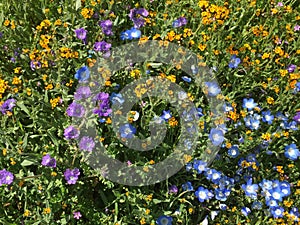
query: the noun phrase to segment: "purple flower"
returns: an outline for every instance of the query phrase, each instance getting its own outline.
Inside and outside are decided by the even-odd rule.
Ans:
[[[3,32],[0,32],[0,40],[3,36]]]
[[[100,41],[102,42],[96,42],[94,45],[94,50],[97,51],[105,52],[109,50],[111,48],[111,44],[104,41]]]
[[[77,38],[81,40],[85,40],[87,36],[87,30],[86,30],[83,28],[78,28],[80,29],[76,29],[75,32]]]
[[[75,184],[77,181],[80,174],[80,172],[78,168],[74,168],[73,170],[69,169],[65,169],[67,170],[64,172],[65,181],[66,180],[68,184]]]
[[[91,96],[91,91],[89,87],[85,86],[82,86],[77,89],[75,94],[74,95],[74,99],[77,100],[85,99]]]
[[[289,73],[293,73],[297,67],[296,65],[292,64],[290,64],[287,69]]]
[[[146,17],[150,14],[149,13],[146,9],[142,8],[137,9],[135,8],[133,9],[131,9],[129,14],[129,18],[133,21],[134,25],[135,26],[133,27],[138,29],[142,27],[143,25],[144,27],[145,19],[142,17]]]
[[[178,189],[176,185],[171,185],[169,188],[169,194],[173,194],[171,193],[177,194],[178,193]]]
[[[42,160],[41,165],[54,168],[56,167],[56,162],[55,158],[50,158],[52,157],[48,154],[44,155],[46,156],[43,156]]]
[[[112,110],[109,106],[109,105],[105,103],[101,103],[98,107],[99,108],[95,108],[93,111],[94,114],[98,114],[99,117],[106,117],[110,115],[112,111]]]
[[[2,114],[6,114],[7,111],[12,111],[12,110],[15,106],[15,104],[16,100],[12,98],[11,99],[7,99],[1,106],[0,109],[2,113]]]
[[[65,138],[69,140],[70,139],[77,139],[79,136],[79,130],[73,126],[71,126],[67,127],[64,131],[64,134]]]
[[[150,14],[149,13],[145,8],[140,8],[136,10],[136,15],[140,15],[144,17],[146,17]]]
[[[82,137],[79,144],[79,148],[82,150],[88,151],[91,152],[95,146],[95,142],[94,142],[93,138],[87,136],[83,136],[85,137]]]
[[[30,63],[30,68],[33,70],[41,68],[41,63],[38,61],[32,60]]]
[[[83,106],[75,102],[72,102],[69,106],[66,111],[68,116],[73,117],[79,117],[79,118],[83,116],[85,114],[85,110]]]
[[[73,215],[75,219],[79,220],[81,216],[82,217],[81,213],[79,211],[78,210],[77,212],[73,212]]]
[[[172,25],[175,29],[176,28],[183,26],[187,24],[187,19],[185,17],[181,17],[177,19],[172,23]]]
[[[10,185],[13,182],[14,178],[13,174],[5,169],[1,170],[0,171],[0,186],[2,186],[4,184]]]
[[[108,20],[104,20],[99,22],[99,26],[101,26],[102,30],[102,32],[106,35],[110,36],[113,35],[112,28],[112,21]]]
[[[294,26],[294,31],[299,31],[300,29],[300,24],[299,26],[298,24]]]
[[[300,112],[299,110],[293,118],[299,125],[300,123]]]

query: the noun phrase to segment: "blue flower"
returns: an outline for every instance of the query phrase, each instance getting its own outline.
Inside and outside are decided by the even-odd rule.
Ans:
[[[184,80],[186,82],[190,83],[192,79],[191,78],[187,76],[183,76],[182,78],[181,76],[182,80]]]
[[[280,183],[280,187],[281,191],[283,197],[286,197],[290,195],[291,194],[291,190],[290,187],[291,187],[290,183],[286,182],[288,181],[284,181]]]
[[[283,217],[284,209],[283,207],[275,206],[277,207],[272,207],[270,210],[272,215],[273,215],[274,218],[281,218]]]
[[[253,98],[248,99],[244,98],[243,101],[243,108],[248,108],[246,109],[250,110],[254,109],[257,105],[257,103],[255,103]]]
[[[130,124],[124,124],[126,125],[122,125],[120,128],[121,137],[124,138],[132,138],[136,132],[136,128]]]
[[[174,219],[170,216],[167,216],[163,215],[159,217],[156,221],[157,224],[160,225],[172,225],[172,220]]]
[[[270,192],[271,196],[270,197],[277,201],[282,202],[283,194],[281,191],[281,190],[278,186],[278,188],[271,189]]]
[[[247,217],[248,215],[251,211],[248,207],[242,207],[241,212],[243,215]]]
[[[263,122],[267,122],[269,125],[272,124],[273,120],[274,120],[274,116],[271,114],[270,110],[266,111],[263,111],[262,114],[262,120]]]
[[[233,145],[228,151],[228,155],[233,158],[236,158],[239,154],[239,149],[237,145]]]
[[[223,110],[226,112],[234,111],[233,110],[233,108],[231,104],[226,104],[226,102],[223,106]]]
[[[215,189],[215,198],[220,201],[226,201],[228,197],[230,194],[230,190],[226,189],[222,189],[219,188]]]
[[[121,40],[128,40],[137,39],[141,37],[141,31],[135,28],[131,28],[131,29],[125,31],[121,33]]]
[[[294,161],[297,160],[297,159],[300,155],[299,149],[297,147],[294,143],[291,144],[286,146],[285,149],[285,154],[284,152],[285,157]]]
[[[244,118],[245,124],[248,127],[252,130],[257,130],[260,126],[260,115],[256,114],[252,115],[250,115]]]
[[[213,97],[218,95],[221,91],[221,90],[219,86],[216,82],[205,82],[206,88],[207,86],[208,96],[209,96]]]
[[[166,111],[164,109],[163,114],[161,117],[163,120],[167,121],[172,117],[172,113],[171,115],[170,110]]]
[[[247,197],[248,195],[251,198],[256,199],[257,197],[258,185],[256,184],[252,184],[252,178],[250,178],[249,180],[248,178],[247,184],[242,184],[242,186],[241,186],[244,191]]]
[[[199,160],[195,160],[193,164],[193,168],[199,173],[197,174],[200,174],[207,171],[208,167],[207,169],[207,163],[203,161]]]
[[[290,210],[289,214],[294,216],[294,221],[297,222],[299,221],[299,218],[300,214],[298,208],[294,207]]]
[[[213,193],[212,193],[207,189],[203,188],[205,187],[200,186],[195,193],[196,196],[200,202],[205,202],[203,201],[208,200],[213,197]]]
[[[202,108],[197,108],[198,116],[201,117],[204,115],[203,112]]]
[[[209,138],[213,145],[217,146],[221,145],[224,140],[224,135],[222,130],[214,128],[212,128],[210,132]]]
[[[187,182],[184,184],[182,184],[182,187],[183,191],[193,191],[194,189],[191,183],[192,182],[187,181],[189,182]]]
[[[237,68],[241,61],[242,60],[235,55],[232,55],[228,66],[230,67],[228,68]]]
[[[252,205],[252,209],[257,209],[258,210],[262,209],[262,203],[258,201],[254,201]]]
[[[112,103],[113,104],[119,103],[117,104],[123,104],[125,100],[124,100],[123,96],[119,93],[112,92],[111,97],[110,95],[110,100]]]
[[[221,210],[226,210],[227,209],[227,205],[225,204],[220,204],[219,207]]]
[[[80,81],[78,82],[83,82],[89,79],[90,75],[90,72],[87,66],[84,66],[80,68],[76,73],[74,77],[76,77],[74,78]]]

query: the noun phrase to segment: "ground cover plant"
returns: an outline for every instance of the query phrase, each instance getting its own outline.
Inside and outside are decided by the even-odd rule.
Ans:
[[[0,150],[0,224],[104,224],[110,225],[143,224],[160,225],[183,224],[191,225],[210,224],[300,224],[299,214],[300,198],[299,128],[300,120],[300,6],[297,0],[280,1],[276,0],[196,0],[147,1],[65,0],[9,1],[5,0],[0,3]],[[195,121],[197,126],[191,126],[188,133],[197,133],[196,147],[192,154],[182,154],[184,166],[174,175],[150,185],[128,185],[108,179],[107,174],[113,172],[118,175],[119,170],[94,169],[85,157],[96,151],[98,145],[105,146],[107,155],[126,163],[129,168],[142,167],[143,173],[150,173],[152,168],[171,154],[181,139],[186,149],[193,144],[182,132],[181,128]],[[123,45],[144,46],[153,41],[159,46],[153,52],[159,53],[171,46],[178,46],[176,61],[166,64],[148,59],[144,62],[134,62],[124,59],[114,61],[114,49]],[[152,146],[149,128],[154,117],[156,123],[165,127],[165,136],[159,131],[154,136],[163,142],[152,151],[142,152],[129,145],[136,137],[147,140],[139,149]],[[106,67],[99,67],[99,62],[109,62],[115,66],[119,61],[127,65],[112,74]],[[188,66],[190,73],[184,71],[189,52],[195,54],[198,63]],[[122,110],[127,98],[133,98],[132,107],[124,114]],[[193,73],[209,78],[201,87]],[[83,129],[91,126],[96,128],[94,137],[84,133]],[[146,95],[152,90],[161,91],[160,96]],[[175,94],[170,88],[174,86],[184,89]],[[91,103],[93,107],[87,118],[87,103]],[[129,84],[138,84],[125,92],[121,92]],[[116,128],[114,124],[118,118],[124,119]],[[139,52],[132,51],[123,53],[139,56]],[[195,108],[187,108],[188,102],[192,102]],[[224,117],[215,117],[218,110]],[[222,104],[211,105],[211,100]],[[95,81],[94,71],[99,75]],[[203,153],[212,157],[204,158]],[[145,84],[135,83],[142,80]]]

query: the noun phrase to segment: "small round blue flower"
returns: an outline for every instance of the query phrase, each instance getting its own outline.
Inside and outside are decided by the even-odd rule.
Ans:
[[[221,145],[224,140],[224,135],[222,130],[214,128],[212,128],[210,132],[209,138],[213,145],[217,146]]]
[[[167,216],[163,215],[161,216],[156,220],[156,224],[161,225],[172,225],[172,220],[174,219],[170,216]]]
[[[133,138],[133,137],[136,132],[136,128],[130,124],[124,124],[126,125],[122,125],[119,130],[120,130],[121,136],[123,138]]]
[[[76,77],[74,78],[80,81],[78,82],[83,82],[89,79],[90,75],[90,72],[87,66],[84,66],[80,68],[76,73],[74,77]]]
[[[286,146],[285,149],[285,153],[284,153],[286,158],[293,160],[293,161],[297,160],[300,155],[299,149],[297,147],[294,143],[291,144]]]

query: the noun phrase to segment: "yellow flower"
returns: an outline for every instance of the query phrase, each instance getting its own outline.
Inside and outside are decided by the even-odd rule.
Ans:
[[[150,214],[150,210],[148,209],[146,209],[145,213],[146,215]]]
[[[174,75],[170,75],[166,77],[167,79],[174,83],[176,82],[176,76]]]
[[[270,57],[270,53],[265,53],[262,55],[262,59],[266,59]]]
[[[5,20],[4,25],[5,26],[9,26],[10,22],[9,20]]]
[[[275,101],[274,102],[274,98],[270,97],[267,98],[267,103],[273,105],[274,105]]]
[[[184,162],[187,163],[191,161],[192,160],[192,156],[190,155],[186,155],[185,153],[184,158]]]
[[[43,213],[46,214],[50,214],[51,210],[48,206],[47,208],[44,208]]]
[[[61,19],[57,19],[54,23],[55,26],[58,26],[62,24],[62,23]]]
[[[146,222],[145,218],[143,218],[140,220],[140,224],[142,225],[146,224]]]
[[[269,141],[271,138],[271,134],[269,133],[263,133],[262,135],[262,139]]]
[[[6,156],[7,154],[7,149],[5,147],[2,151],[3,156]]]
[[[168,121],[169,125],[172,127],[174,127],[178,125],[178,121],[173,117],[171,117]]]
[[[18,67],[14,68],[14,73],[19,74],[21,71],[21,67]]]
[[[57,173],[53,171],[52,173],[51,171],[51,176],[55,176],[53,177],[57,176]]]
[[[198,47],[200,50],[200,51],[204,51],[206,49],[207,45],[205,44],[199,44]]]
[[[26,209],[24,212],[23,216],[25,217],[29,217],[30,215],[30,211]]]
[[[146,196],[146,201],[152,201],[153,195],[154,194],[151,194]]]

